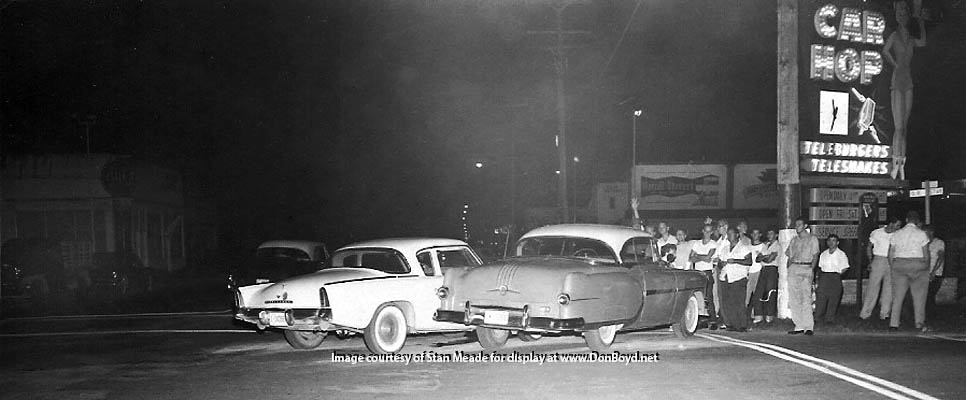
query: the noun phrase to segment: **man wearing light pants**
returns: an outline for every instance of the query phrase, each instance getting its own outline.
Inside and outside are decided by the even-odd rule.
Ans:
[[[868,285],[865,292],[862,306],[859,316],[862,320],[870,317],[877,303],[880,305],[879,314],[881,320],[888,319],[891,313],[892,299],[892,288],[891,271],[888,258],[889,252],[890,240],[893,234],[901,225],[901,221],[897,217],[892,217],[886,226],[877,229],[871,232],[867,249],[867,255],[871,261]]]
[[[812,335],[814,326],[812,303],[812,285],[814,278],[814,269],[817,263],[820,250],[817,238],[807,231],[807,225],[803,217],[798,217],[793,224],[797,234],[791,241],[785,253],[788,257],[787,274],[789,297],[789,304],[792,319],[795,325],[794,329],[788,334],[799,334]]]
[[[920,221],[918,213],[911,210],[907,215],[906,226],[894,233],[890,242],[889,259],[892,273],[893,293],[893,299],[890,322],[890,330],[895,331],[899,328],[901,317],[902,305],[907,291],[911,292],[913,303],[915,328],[924,332],[928,330],[925,326],[925,305],[929,281],[929,260],[930,254],[928,248],[929,240],[925,232],[918,227]]]

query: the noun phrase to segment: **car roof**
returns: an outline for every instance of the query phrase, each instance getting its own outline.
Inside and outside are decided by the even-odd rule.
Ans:
[[[521,240],[531,237],[540,236],[577,237],[596,239],[602,241],[610,246],[616,251],[620,251],[624,243],[629,239],[635,237],[651,237],[651,235],[641,230],[625,226],[594,224],[561,224],[541,227],[531,230],[522,236]]]
[[[469,247],[465,242],[456,239],[444,238],[407,237],[409,238],[389,238],[363,241],[354,243],[341,247],[337,251],[356,248],[393,248],[408,254],[416,252],[423,249],[433,247],[456,246],[464,246]]]
[[[301,250],[314,257],[314,251],[317,246],[322,246],[326,245],[322,242],[302,240],[273,240],[264,242],[258,246],[258,249],[267,248],[293,248]]]

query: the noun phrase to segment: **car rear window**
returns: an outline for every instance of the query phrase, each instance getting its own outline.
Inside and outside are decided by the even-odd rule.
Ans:
[[[587,238],[561,237],[530,237],[522,240],[518,243],[516,252],[517,256],[556,256],[590,258],[597,260],[602,260],[616,262],[617,259],[613,251],[604,243],[598,240]]]
[[[311,259],[308,253],[300,249],[287,247],[265,247],[257,249],[257,257],[262,258],[284,258],[302,261],[307,261]]]
[[[364,268],[372,269],[394,274],[402,274],[410,272],[410,269],[404,258],[397,251],[389,249],[350,249],[336,252],[332,255],[327,263],[327,267]]]

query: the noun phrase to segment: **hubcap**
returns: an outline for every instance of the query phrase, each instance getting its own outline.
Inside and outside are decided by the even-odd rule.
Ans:
[[[696,330],[698,320],[697,309],[697,300],[693,297],[691,297],[688,302],[688,306],[685,312],[686,323],[686,327],[688,332],[692,332]]]
[[[378,334],[380,341],[388,345],[394,345],[397,340],[399,330],[398,321],[390,314],[386,314],[381,319],[379,326],[379,332]]]

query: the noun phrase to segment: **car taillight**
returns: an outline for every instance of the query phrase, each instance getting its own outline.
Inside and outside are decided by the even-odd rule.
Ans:
[[[439,288],[438,287],[436,294],[440,299],[444,299],[448,297],[449,293],[449,289],[447,287],[443,286]]]
[[[329,306],[329,301],[325,288],[320,288],[319,290],[320,304],[321,308],[328,308]]]
[[[235,309],[237,310],[243,307],[244,303],[240,291],[236,289],[235,291],[234,289],[235,305]]]

